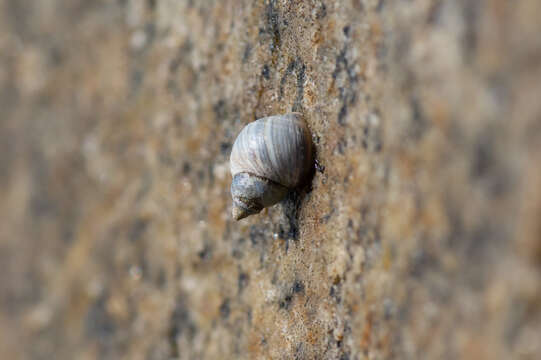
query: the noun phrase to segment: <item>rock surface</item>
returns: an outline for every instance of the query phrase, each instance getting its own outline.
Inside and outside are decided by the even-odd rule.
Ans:
[[[0,350],[6,359],[533,359],[541,358],[541,40],[541,2],[534,0],[410,0],[213,1],[165,0],[0,0],[0,217]],[[245,124],[257,118],[292,111],[302,111],[313,133],[320,168],[308,188],[292,193],[282,204],[239,222],[231,221],[228,156],[235,136]]]

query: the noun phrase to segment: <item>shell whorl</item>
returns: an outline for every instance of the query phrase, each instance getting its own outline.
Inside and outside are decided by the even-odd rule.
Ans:
[[[284,115],[272,116],[259,119],[245,126],[234,143],[230,159],[230,163],[232,176],[244,172],[256,175],[272,181],[289,188],[296,187],[310,171],[313,165],[313,152],[310,132],[300,113],[289,113]]]

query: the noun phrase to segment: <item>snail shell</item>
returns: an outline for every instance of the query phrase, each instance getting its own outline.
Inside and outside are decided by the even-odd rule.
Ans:
[[[231,173],[233,177],[231,192],[233,200],[233,217],[237,220],[259,212],[264,208],[275,204],[284,198],[289,189],[295,188],[305,180],[313,168],[313,147],[310,132],[300,113],[289,113],[284,115],[272,116],[259,119],[245,126],[238,136],[234,143],[230,159]]]

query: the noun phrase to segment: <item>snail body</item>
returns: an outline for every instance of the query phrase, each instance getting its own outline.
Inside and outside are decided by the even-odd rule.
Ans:
[[[245,126],[236,139],[231,154],[230,161],[231,173],[233,177],[231,192],[233,200],[233,218],[239,220],[253,214],[259,213],[263,208],[274,205],[284,198],[289,190],[302,184],[313,168],[313,147],[310,132],[300,113],[290,113],[282,115],[272,116],[259,119]]]

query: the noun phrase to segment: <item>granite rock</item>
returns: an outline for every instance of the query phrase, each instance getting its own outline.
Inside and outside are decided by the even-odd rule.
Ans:
[[[541,88],[541,2],[534,0],[409,0],[209,1],[177,0],[0,0],[0,217],[0,350],[8,359],[540,359],[541,322]],[[258,118],[293,111],[302,112],[311,129],[320,166],[309,186],[290,193],[281,204],[236,223],[231,218],[229,155],[235,137],[244,125]]]

